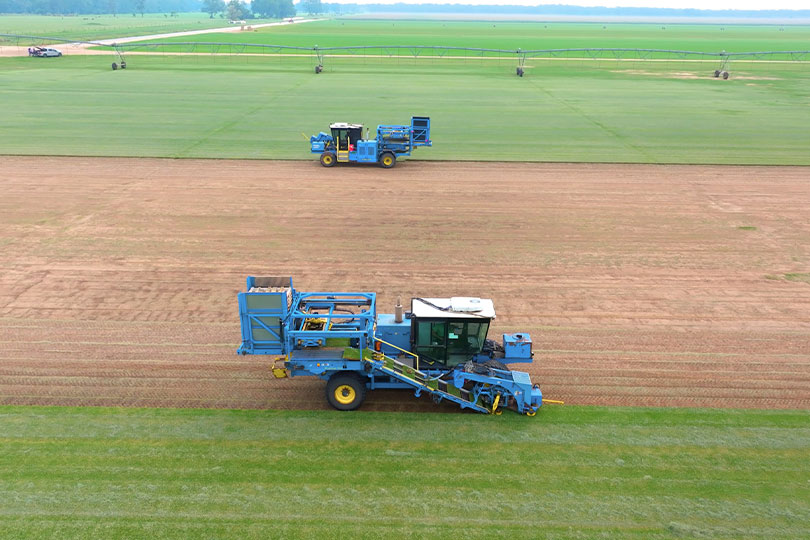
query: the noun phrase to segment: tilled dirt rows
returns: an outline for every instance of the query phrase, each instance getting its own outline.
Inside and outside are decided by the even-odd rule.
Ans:
[[[315,162],[293,162],[1,157],[0,174],[0,403],[249,408],[324,408],[323,383],[312,379],[273,380],[266,357],[236,356],[240,338],[235,297],[247,275],[291,275],[299,290],[376,290],[381,311],[390,311],[397,296],[486,296],[494,299],[498,316],[492,334],[523,329],[534,337],[535,363],[525,367],[542,386],[546,397],[581,404],[771,408],[810,407],[810,175],[808,168],[402,162],[393,170],[357,166],[323,169]],[[404,392],[371,392],[364,409],[454,411]]]

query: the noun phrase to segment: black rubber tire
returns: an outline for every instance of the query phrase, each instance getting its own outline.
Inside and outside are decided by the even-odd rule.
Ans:
[[[334,153],[329,152],[325,152],[321,154],[320,161],[321,165],[325,167],[331,167],[335,165],[336,161],[336,157]]]
[[[725,72],[723,72],[722,77],[725,81],[726,80],[729,78],[729,74],[726,70]]]
[[[379,163],[381,167],[388,169],[393,168],[396,164],[396,157],[394,153],[388,152],[384,152],[380,157]]]
[[[719,70],[715,70],[714,75],[715,78],[719,78],[721,71]]]
[[[359,376],[353,373],[341,372],[343,373],[337,373],[330,378],[326,386],[326,394],[327,400],[332,407],[338,410],[345,411],[357,410],[365,399],[366,390],[366,386]]]
[[[114,62],[112,64],[112,70],[114,71],[118,69],[118,64]]]

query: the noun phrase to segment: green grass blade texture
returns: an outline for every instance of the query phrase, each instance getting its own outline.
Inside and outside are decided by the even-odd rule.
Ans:
[[[19,407],[1,407],[0,438],[0,529],[4,538],[378,538],[382,534],[397,537],[448,538],[475,537],[570,538],[806,538],[810,533],[810,474],[806,461],[810,445],[810,417],[806,411],[761,411],[548,407],[534,418],[512,415],[363,413]]]
[[[515,77],[516,56],[435,58],[427,51],[417,58],[407,51],[372,57],[325,57],[325,73],[314,75],[314,55],[273,56],[244,53],[244,47],[217,49],[228,54],[212,55],[202,46],[194,56],[128,54],[126,70],[111,71],[114,54],[41,58],[0,58],[0,154],[278,159],[312,159],[307,138],[337,121],[364,123],[373,134],[377,124],[409,123],[411,115],[431,116],[433,148],[418,149],[411,159],[454,160],[810,165],[810,61],[731,61],[729,81],[713,77],[719,59],[671,58],[667,61],[603,57],[596,59],[526,59],[526,77]],[[308,46],[391,43],[533,48],[559,46],[683,48],[696,51],[807,50],[810,28],[803,26],[778,26],[642,25],[570,25],[410,22],[331,21],[270,28],[262,31],[197,36],[193,39]]]

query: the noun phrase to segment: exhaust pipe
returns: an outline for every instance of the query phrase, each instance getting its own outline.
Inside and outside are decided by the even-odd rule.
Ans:
[[[403,307],[401,303],[401,296],[398,296],[397,300],[397,304],[395,306],[395,316],[394,323],[403,323]]]

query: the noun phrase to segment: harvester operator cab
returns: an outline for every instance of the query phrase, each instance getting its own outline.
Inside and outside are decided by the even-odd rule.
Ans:
[[[491,300],[465,297],[451,298],[413,298],[411,302],[411,350],[419,356],[420,360],[435,366],[451,368],[469,361],[473,356],[480,354],[484,345],[491,320],[495,318],[494,308]]]
[[[356,150],[358,141],[362,138],[362,125],[358,124],[338,123],[330,124],[331,133],[336,147],[335,149],[338,153],[338,160],[343,162],[341,152],[347,152]],[[346,154],[346,160],[348,160],[348,154]]]

